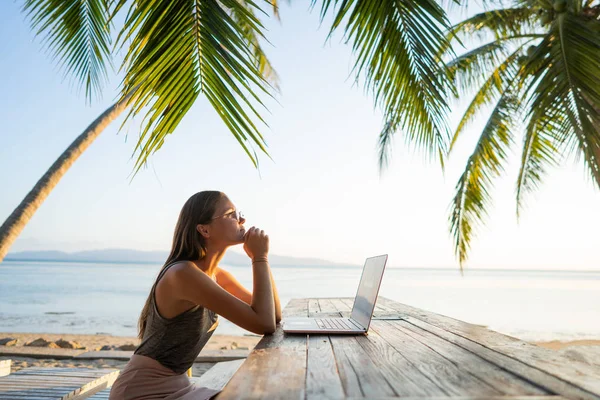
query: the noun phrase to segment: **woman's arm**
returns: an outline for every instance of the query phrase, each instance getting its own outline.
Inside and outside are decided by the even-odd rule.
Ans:
[[[270,333],[274,332],[276,328],[276,319],[274,303],[273,290],[269,264],[268,261],[262,259],[258,261],[253,260],[252,265],[254,279],[253,280],[252,308],[269,316],[268,319],[273,325],[273,329]]]
[[[248,304],[251,305],[252,301],[252,293],[245,288],[231,273],[218,267],[216,274],[217,282],[221,287],[234,296]],[[269,269],[274,302],[276,323],[280,322],[282,318],[281,309],[278,293],[270,267]]]
[[[272,273],[270,268],[269,268],[271,283],[272,288],[273,292],[274,305],[275,309],[275,316],[276,324],[280,322],[282,318],[281,307],[277,289],[273,277]]]
[[[231,273],[227,271],[217,267],[216,274],[217,283],[224,289],[231,294],[251,306],[252,300],[252,293],[241,284]]]
[[[267,263],[253,263],[254,287],[252,300],[250,305],[227,292],[216,282],[190,262],[182,262],[181,264],[173,266],[169,272],[162,278],[168,286],[169,293],[177,298],[198,304],[211,310],[243,328],[258,334],[266,334],[273,333],[276,328],[272,286]]]

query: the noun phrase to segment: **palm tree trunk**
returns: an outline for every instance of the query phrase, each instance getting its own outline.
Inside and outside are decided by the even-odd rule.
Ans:
[[[6,255],[10,247],[43,202],[71,166],[112,121],[118,117],[127,107],[131,98],[130,94],[110,107],[93,122],[85,130],[63,153],[53,164],[7,219],[0,228],[0,264]]]

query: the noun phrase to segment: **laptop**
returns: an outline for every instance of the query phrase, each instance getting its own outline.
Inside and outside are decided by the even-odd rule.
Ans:
[[[371,257],[366,259],[358,289],[354,302],[350,318],[337,317],[325,318],[286,318],[283,322],[283,331],[286,333],[299,333],[304,334],[308,333],[329,334],[366,334],[369,328],[388,256],[386,253],[385,255]]]

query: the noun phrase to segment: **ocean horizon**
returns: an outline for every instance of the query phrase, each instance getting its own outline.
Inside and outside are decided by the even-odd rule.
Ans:
[[[379,295],[402,303],[489,328],[528,341],[600,339],[600,271],[596,270],[468,269],[461,275],[460,269],[430,268],[386,268]],[[0,266],[0,332],[60,333],[65,334],[108,334],[116,336],[136,336],[137,318],[161,266],[157,263],[48,261],[5,261]],[[283,307],[292,298],[315,297],[354,297],[363,268],[356,266],[279,266],[275,264],[272,269]],[[252,287],[251,266],[223,265],[220,266],[230,271],[248,288]],[[215,334],[242,335],[250,333],[222,318]]]

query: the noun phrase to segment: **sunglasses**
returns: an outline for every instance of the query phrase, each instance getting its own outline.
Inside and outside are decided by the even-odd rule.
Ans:
[[[224,217],[231,218],[232,218],[240,222],[244,217],[243,213],[240,211],[235,210],[219,216],[215,217],[212,218],[212,220]]]

